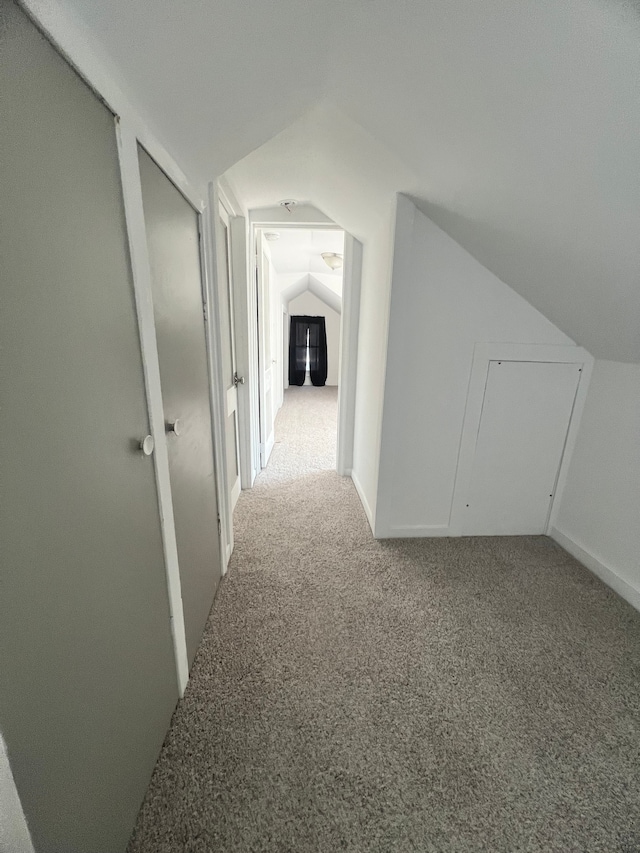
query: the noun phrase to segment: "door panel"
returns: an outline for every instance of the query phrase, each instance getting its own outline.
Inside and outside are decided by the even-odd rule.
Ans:
[[[566,363],[491,361],[489,367],[463,529],[464,535],[512,535],[544,533],[561,460],[580,374],[578,365]]]
[[[226,424],[227,470],[230,504],[233,511],[241,490],[239,447],[238,392],[234,380],[237,371],[234,330],[235,326],[233,292],[231,276],[231,254],[229,216],[221,205],[220,210],[219,225],[222,238],[222,262],[219,289],[223,375],[225,385],[227,412]]]
[[[0,413],[3,438],[1,443],[0,720],[18,789],[37,850],[49,853],[102,853],[125,848],[178,697],[153,459],[142,455],[137,444],[149,431],[113,117],[17,7],[4,0],[0,4],[0,150],[3,216],[0,223],[2,270]]]
[[[170,431],[168,437],[170,474],[189,662],[193,662],[221,575],[216,488],[213,457],[209,388],[200,260],[198,215],[146,152],[140,148],[139,153],[144,211],[152,275],[152,287],[164,412],[167,425],[179,421],[178,434]]]

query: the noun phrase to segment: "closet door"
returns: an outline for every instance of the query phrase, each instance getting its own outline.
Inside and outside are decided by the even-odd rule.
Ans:
[[[580,375],[580,365],[572,363],[501,361],[490,361],[473,464],[472,478],[464,512],[463,535],[515,535],[544,533],[567,435]]]
[[[209,383],[200,260],[198,215],[166,176],[144,150],[139,150],[143,203],[152,276],[152,288],[164,412],[167,425],[170,474],[188,655],[190,665],[195,656],[221,575],[221,560],[212,437]]]
[[[12,2],[0,0],[0,178],[2,283],[0,321],[0,444],[2,569],[0,573],[0,720],[17,786],[36,847],[41,853],[99,853],[124,851],[178,697],[153,459],[138,447],[149,429],[113,116]]]

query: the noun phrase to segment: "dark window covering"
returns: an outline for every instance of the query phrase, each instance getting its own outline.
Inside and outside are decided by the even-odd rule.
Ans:
[[[302,386],[305,380],[307,345],[307,331],[309,334],[309,356],[311,381],[314,386],[324,386],[327,378],[327,347],[325,318],[321,316],[292,316],[290,330],[289,361],[289,384]]]

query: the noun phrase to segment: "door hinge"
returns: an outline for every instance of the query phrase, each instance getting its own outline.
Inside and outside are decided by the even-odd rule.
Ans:
[[[205,322],[208,320],[208,306],[206,302],[203,302],[203,315]]]
[[[218,512],[217,517],[218,535],[221,536],[221,518],[219,513]]]

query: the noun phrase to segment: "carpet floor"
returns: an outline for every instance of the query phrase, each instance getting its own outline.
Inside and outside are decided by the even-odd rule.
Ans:
[[[252,490],[242,494],[235,512],[236,545],[228,573],[221,585],[193,669],[186,695],[177,708],[128,849],[130,853],[328,853],[339,850],[355,853],[477,853],[638,853],[640,849],[640,615],[545,536],[374,541],[352,482],[335,474],[336,389],[290,389],[278,418],[272,459]]]

